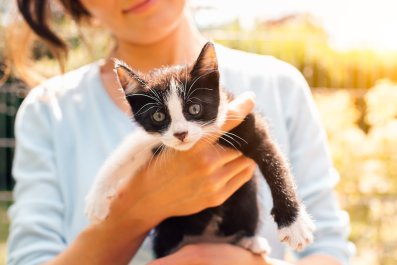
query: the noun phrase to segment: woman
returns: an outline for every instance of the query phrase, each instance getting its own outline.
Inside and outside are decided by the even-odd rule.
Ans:
[[[33,89],[19,110],[16,125],[17,142],[13,173],[16,180],[15,203],[9,211],[12,222],[8,254],[9,264],[125,264],[133,258],[144,260],[148,242],[137,252],[150,230],[162,220],[171,216],[192,214],[205,208],[221,204],[250,177],[254,169],[253,162],[232,150],[223,151],[221,156],[214,154],[213,145],[203,143],[182,154],[174,154],[167,166],[167,172],[160,172],[156,166],[148,166],[128,181],[112,201],[109,217],[100,224],[89,226],[83,214],[84,198],[100,166],[109,154],[134,127],[128,119],[129,111],[115,80],[111,60],[106,60],[88,65],[66,74],[52,79]],[[332,192],[336,180],[325,144],[325,136],[320,126],[307,85],[301,75],[292,67],[273,58],[242,53],[217,45],[217,51],[221,75],[226,88],[239,94],[250,89],[256,93],[259,106],[269,122],[274,137],[292,164],[299,194],[316,221],[317,229],[315,242],[299,255],[298,264],[317,264],[328,265],[347,264],[350,253],[346,236],[348,225],[347,217],[340,212]],[[71,1],[61,0],[62,5],[69,14],[78,21],[85,18],[94,18],[111,31],[117,42],[117,48],[112,56],[123,60],[136,69],[146,72],[156,67],[193,62],[206,41],[191,23],[187,14],[185,0],[153,0],[123,1],[91,0]],[[220,244],[204,244],[188,246],[165,258],[151,261],[150,265],[167,264],[283,264],[284,248],[277,240],[276,229],[269,216],[265,214],[263,235],[269,240],[273,248],[272,257],[258,256],[238,247]],[[36,0],[18,0],[19,9],[32,29],[43,39],[59,51],[63,46],[61,39],[48,28],[43,11],[48,2]],[[230,115],[244,116],[252,110],[253,102],[250,96],[243,95],[229,105]],[[269,193],[263,183],[261,190],[263,195],[262,204],[269,210]],[[240,121],[229,121],[223,129],[230,130]],[[197,163],[201,159],[207,163]]]

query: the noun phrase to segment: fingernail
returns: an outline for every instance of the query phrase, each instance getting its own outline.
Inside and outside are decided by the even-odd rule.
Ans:
[[[255,102],[256,96],[256,94],[254,92],[250,91],[245,91],[247,92],[243,92],[239,97],[241,97],[241,99],[246,100],[246,99],[250,99],[254,102]]]

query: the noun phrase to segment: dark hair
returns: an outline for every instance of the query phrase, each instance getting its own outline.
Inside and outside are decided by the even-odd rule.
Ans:
[[[46,43],[54,54],[56,58],[60,59],[62,56],[66,57],[68,49],[64,41],[52,31],[49,25],[48,17],[51,8],[49,0],[17,0],[18,9],[29,26],[38,37]],[[59,0],[66,13],[70,15],[75,21],[79,22],[83,18],[91,17],[89,13],[79,0]]]

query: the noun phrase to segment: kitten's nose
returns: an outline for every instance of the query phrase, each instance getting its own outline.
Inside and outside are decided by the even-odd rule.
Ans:
[[[183,141],[187,135],[189,133],[186,131],[182,131],[184,132],[178,132],[174,133],[174,136],[183,142]]]

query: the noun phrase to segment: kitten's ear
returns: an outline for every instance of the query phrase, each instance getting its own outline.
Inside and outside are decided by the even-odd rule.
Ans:
[[[199,56],[194,65],[191,72],[192,75],[200,75],[198,76],[211,72],[218,72],[218,63],[215,50],[214,44],[210,42],[207,42],[202,49]]]
[[[130,94],[136,92],[140,90],[146,86],[146,83],[139,74],[134,72],[127,64],[119,60],[115,59],[114,62],[114,70],[116,74],[119,83],[125,92],[125,94]]]

